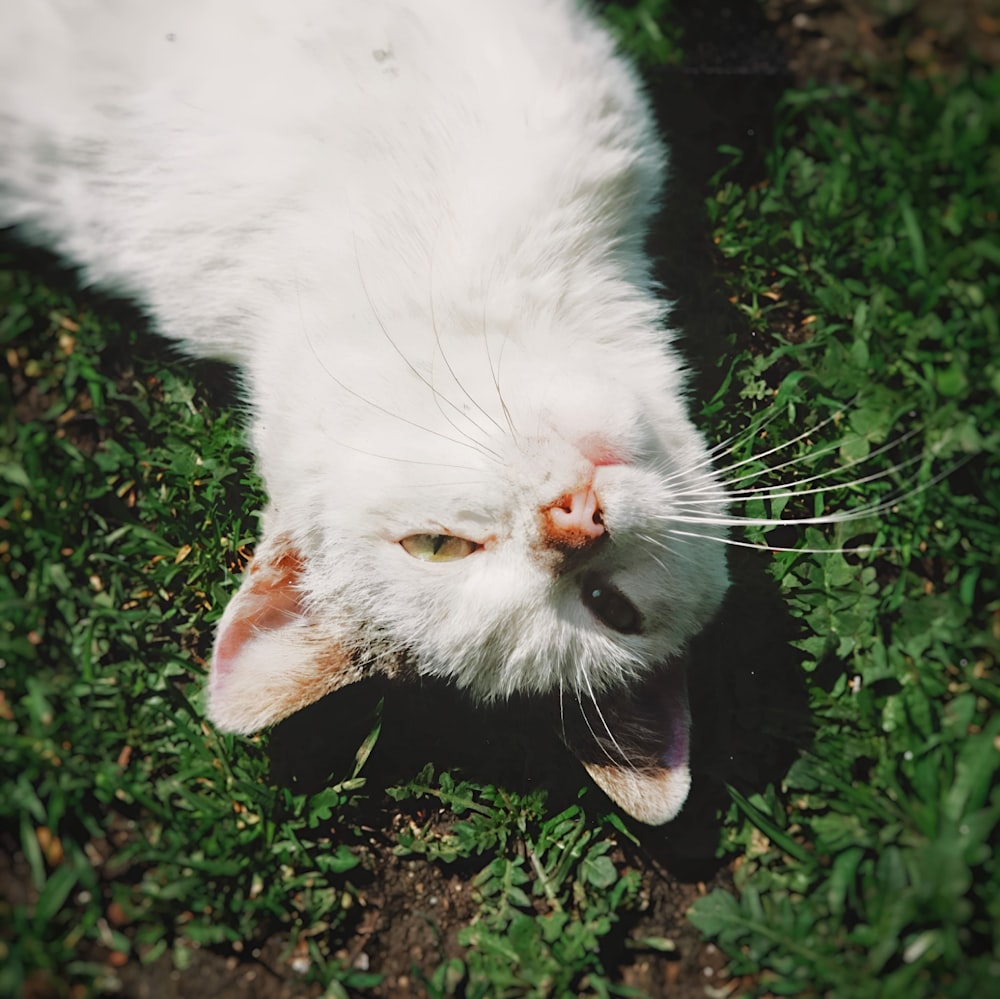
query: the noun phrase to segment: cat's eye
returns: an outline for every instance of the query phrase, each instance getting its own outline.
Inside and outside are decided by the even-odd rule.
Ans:
[[[641,616],[635,605],[618,589],[609,583],[607,579],[597,573],[587,573],[582,580],[581,594],[583,603],[597,619],[610,628],[622,634],[638,634],[641,629]]]
[[[437,562],[452,561],[464,558],[476,551],[483,546],[467,539],[445,534],[414,534],[401,539],[399,543],[408,554],[421,560]]]

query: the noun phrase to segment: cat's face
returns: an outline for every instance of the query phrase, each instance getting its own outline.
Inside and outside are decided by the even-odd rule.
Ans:
[[[715,610],[726,580],[717,545],[676,542],[665,530],[679,482],[677,464],[668,457],[668,445],[640,415],[631,413],[627,429],[547,409],[519,422],[514,402],[509,407],[512,425],[531,428],[491,439],[493,454],[475,457],[475,480],[447,482],[415,488],[409,475],[394,483],[369,521],[370,557],[381,605],[370,605],[369,614],[409,647],[421,672],[440,675],[487,698],[519,692],[541,693],[557,689],[589,695],[645,674],[650,666],[675,657]]]
[[[268,406],[270,425],[256,428],[256,444],[272,500],[252,572],[227,610],[216,647],[211,712],[225,727],[254,730],[370,670],[410,670],[447,679],[486,700],[518,693],[562,692],[586,700],[637,681],[674,660],[715,612],[727,585],[722,545],[690,529],[690,537],[673,534],[694,499],[723,512],[724,496],[712,476],[704,446],[684,414],[674,362],[648,337],[629,351],[590,344],[585,353],[562,340],[546,350],[530,339],[501,336],[451,340],[430,365],[417,366],[390,343],[373,356],[341,353],[336,368],[318,353],[316,365],[298,375],[300,391],[282,407]]]

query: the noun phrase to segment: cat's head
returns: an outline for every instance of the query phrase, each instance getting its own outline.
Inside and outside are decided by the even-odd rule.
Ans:
[[[332,357],[316,351],[309,371],[299,371],[296,397],[267,398],[281,382],[282,357],[272,357],[273,370],[258,375],[262,396],[254,434],[271,500],[257,553],[219,627],[210,686],[210,716],[224,728],[247,732],[265,726],[368,672],[411,672],[444,678],[484,700],[516,693],[562,694],[570,705],[604,705],[602,722],[628,744],[622,694],[655,673],[670,674],[677,704],[664,712],[663,727],[679,730],[657,738],[655,720],[621,755],[672,761],[674,797],[686,795],[686,706],[680,674],[684,647],[716,611],[727,584],[722,545],[686,525],[693,505],[725,506],[703,443],[685,415],[677,362],[648,334],[580,348],[551,336],[540,316],[535,331],[455,339],[413,356],[434,356],[433,364],[416,365],[395,337],[378,351]],[[604,747],[590,772],[608,768],[629,770]]]

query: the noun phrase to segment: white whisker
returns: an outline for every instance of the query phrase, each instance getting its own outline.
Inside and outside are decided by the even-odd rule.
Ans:
[[[735,449],[737,442],[757,436],[761,430],[775,420],[782,413],[780,408],[772,406],[763,413],[757,420],[741,430],[718,442],[708,449],[708,455],[711,461],[719,454]]]
[[[486,480],[462,480],[450,481],[436,480],[433,482],[407,482],[407,489],[416,489],[425,488],[438,490],[443,487],[462,487],[483,486],[487,484]]]
[[[356,453],[381,460],[407,464],[411,464],[429,467],[444,468],[474,472],[480,470],[475,467],[457,464],[422,460],[383,454],[352,445],[330,435],[328,431],[324,430],[326,439],[338,446]]]
[[[598,736],[590,722],[583,704],[579,691],[576,691],[576,699],[585,723],[594,741],[607,757],[610,762],[615,766],[620,766],[619,761],[615,760],[608,750],[605,744]]]
[[[676,555],[666,543],[660,540],[644,534],[638,534],[637,537],[641,540],[658,547],[662,549],[670,555]],[[646,553],[666,572],[670,573],[664,562],[657,556],[648,552]]]
[[[812,437],[830,423],[843,417],[842,410],[820,422],[814,427],[810,428],[793,438],[772,447],[758,454],[755,454],[724,467],[717,469],[717,474],[724,476],[731,472],[754,462],[761,462],[768,457]]]
[[[727,503],[755,499],[770,501],[849,490],[861,485],[887,479],[896,473],[923,461],[923,456],[918,455],[884,469],[840,483],[832,482],[822,486],[808,489],[800,489],[801,485],[822,480],[832,473],[823,473],[801,479],[788,486],[764,486],[726,492],[725,499]],[[680,501],[678,505],[682,507],[696,507],[702,502],[709,504],[718,503],[718,494],[712,494],[705,490],[705,500],[688,499],[687,496],[699,496],[698,490],[687,494],[683,493],[677,494]],[[851,462],[855,465],[861,462]]]
[[[692,473],[707,471],[713,479],[720,479],[729,473],[752,463],[761,463],[762,467],[749,473],[745,476],[729,481],[727,485],[737,484],[747,478],[752,479],[767,472],[770,468],[762,461],[769,456],[794,445],[816,433],[830,423],[842,417],[842,412],[839,411],[793,439],[775,446],[759,454],[753,455],[717,469],[712,467],[716,457],[727,450],[735,450],[735,443],[748,434],[756,435],[760,429],[777,416],[777,412],[768,415],[745,431],[731,437],[709,449],[700,461],[690,464],[664,475],[664,484],[669,486],[678,481],[685,481]],[[798,457],[785,464],[808,460],[826,452],[822,451]],[[834,445],[827,450],[834,450],[840,445]],[[785,465],[771,466],[779,469]]]
[[[428,295],[432,329],[438,351],[450,375],[457,386],[476,409],[486,417],[501,433],[505,432],[501,425],[472,395],[458,377],[451,364],[445,352],[441,339],[436,317],[433,278],[435,253],[432,246],[430,258],[428,280]],[[463,415],[473,423],[480,432],[485,432],[484,428],[478,425],[463,410]]]
[[[853,547],[842,547],[820,548],[773,546],[768,544],[743,541],[724,536],[714,536],[691,532],[670,530],[671,534],[677,536],[679,540],[696,539],[708,540],[736,547],[747,548],[761,551],[812,554],[865,554],[876,551],[884,551],[891,550],[881,546],[860,545]]]
[[[301,310],[301,298],[298,302],[301,321],[301,328],[307,344],[315,359],[327,377],[344,392],[385,415],[433,436],[440,438],[454,444],[472,449],[488,457],[481,448],[466,441],[462,441],[422,425],[388,409],[368,398],[346,384],[331,371],[315,347],[308,332],[308,328]],[[344,444],[342,445],[360,453],[371,454],[363,449]],[[409,459],[391,459],[402,461]],[[376,457],[384,457],[379,455],[372,455]]]
[[[502,353],[503,343],[501,347],[501,355],[496,365],[494,365],[489,346],[487,316],[489,294],[495,272],[496,262],[491,267],[487,281],[483,291],[483,304],[481,318],[481,330],[485,353],[493,382],[505,421],[510,431],[513,441],[517,444],[517,435],[512,418],[501,389],[499,364],[502,359]]]
[[[901,445],[918,434],[923,429],[919,427],[911,430],[898,437],[894,438],[875,450],[870,452],[863,458],[853,459],[825,473],[819,473],[809,478],[798,480],[796,484],[815,481],[828,475],[836,475],[858,465],[867,463]],[[802,463],[812,461],[842,447],[842,442],[836,442],[819,449],[775,465],[769,465],[762,469],[726,482],[727,489],[743,481],[754,479],[765,473],[770,473]],[[920,457],[891,467],[882,474],[888,474],[903,467],[907,463],[911,464]]]
[[[563,678],[561,674],[559,677],[559,706],[560,726],[562,737],[564,742],[568,743],[565,724],[564,699],[565,692],[564,687]]]
[[[482,433],[486,432],[459,407],[440,392],[409,359],[390,334],[375,305],[365,280],[358,251],[356,234],[354,234],[354,255],[361,287],[372,314],[384,337],[413,375],[430,389],[438,409],[444,419],[460,434],[465,438],[468,446],[473,446],[482,453],[500,461],[500,455],[457,425],[444,411],[440,403],[445,402],[477,428]]]
[[[812,517],[762,518],[674,515],[663,516],[663,520],[676,523],[697,524],[703,523],[715,526],[743,526],[778,527],[801,525],[818,525],[842,523],[858,520],[890,511],[922,492],[942,481],[964,463],[958,460],[923,483],[911,488],[906,493],[894,493],[884,500],[848,510]]]
[[[611,731],[608,725],[604,715],[594,694],[589,676],[584,672],[584,677],[587,686],[590,699],[594,706],[600,721],[611,742],[619,753],[621,760],[620,766],[623,764],[631,769],[635,769],[631,761]],[[606,754],[611,760],[611,755],[605,749]]]

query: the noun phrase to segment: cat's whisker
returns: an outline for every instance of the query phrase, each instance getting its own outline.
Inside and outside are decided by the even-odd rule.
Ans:
[[[502,343],[500,356],[495,366],[490,350],[488,334],[487,313],[489,293],[495,272],[496,262],[490,268],[489,277],[483,292],[483,304],[481,318],[481,329],[485,352],[492,379],[505,421],[510,431],[513,441],[517,445],[517,435],[513,420],[502,392],[500,384],[500,364],[502,360]]]
[[[480,447],[494,457],[497,461],[501,461],[501,457],[496,451],[484,444],[460,427],[445,411],[441,401],[443,397],[430,382],[426,382],[431,389],[435,406],[443,419],[467,440]],[[481,433],[486,434],[468,414],[461,414],[474,425]]]
[[[831,525],[859,520],[891,511],[923,492],[944,480],[962,465],[964,461],[956,461],[924,482],[918,484],[903,492],[895,492],[883,500],[855,508],[812,517],[766,518],[706,515],[694,516],[672,514],[661,518],[674,523],[705,524],[716,526],[744,526],[781,527],[801,525]],[[806,494],[824,490],[806,490]]]
[[[487,480],[479,479],[477,480],[457,480],[453,481],[441,480],[436,480],[432,482],[407,482],[407,489],[439,489],[442,487],[480,487],[488,484]]]
[[[758,462],[813,435],[830,423],[842,417],[842,413],[838,412],[797,437],[777,445],[759,454],[753,455],[727,466],[713,467],[719,455],[736,449],[737,443],[748,436],[755,435],[772,419],[776,418],[777,414],[770,414],[740,433],[730,437],[704,452],[700,460],[670,471],[663,469],[664,483],[669,486],[678,481],[686,482],[692,473],[707,472],[715,479],[720,479],[727,474],[751,463]],[[825,452],[823,450],[794,458],[789,464],[812,459]],[[747,474],[748,479],[764,474],[770,468],[763,463],[760,468]],[[731,480],[730,484],[737,483],[743,479]],[[840,445],[833,445],[830,449],[834,450]],[[780,465],[771,467],[785,467]]]
[[[798,465],[813,465],[820,459],[839,450],[843,442],[831,442],[816,449],[805,452],[785,461],[773,465],[762,462],[756,467],[752,467],[740,475],[723,481],[727,490],[733,490],[742,483],[755,481],[763,476],[772,474],[777,471],[794,467]],[[725,475],[724,469],[719,476]]]
[[[589,693],[589,699],[594,706],[600,719],[612,742],[617,747],[622,759],[616,759],[609,751],[605,741],[598,735],[590,721],[579,690],[575,693],[580,712],[594,742],[601,750],[613,766],[619,767],[623,764],[631,766],[629,759],[613,737],[594,696],[592,690]]]
[[[819,449],[775,465],[768,465],[761,469],[725,482],[725,486],[730,490],[741,482],[755,479],[766,472],[771,473],[802,463],[811,462],[820,457],[838,450],[842,447],[842,442],[834,442]],[[819,473],[809,478],[797,481],[802,482],[815,481],[827,475],[832,476],[858,465],[867,463],[893,450],[919,434],[922,428],[917,427],[887,442],[862,458],[853,459],[825,473]],[[887,470],[886,475],[905,466],[905,462],[893,466]],[[919,456],[907,461],[920,460]]]
[[[902,497],[896,497],[883,503],[865,506],[857,509],[817,516],[781,518],[760,518],[733,516],[692,516],[672,514],[662,518],[665,522],[693,525],[703,524],[715,527],[740,527],[751,526],[769,528],[797,526],[818,526],[845,523],[886,512],[898,507]]]
[[[647,553],[664,571],[665,573],[669,572],[664,562],[657,556],[651,553]],[[656,542],[652,539],[647,538],[646,540],[655,544]],[[667,546],[660,544],[662,545],[658,545],[668,551]]]
[[[405,464],[411,464],[428,467],[443,468],[474,472],[478,471],[476,467],[449,463],[423,460],[383,454],[349,444],[326,433],[326,439],[338,446],[359,454],[385,461],[390,461]]]
[[[668,555],[673,556],[677,554],[664,540],[655,538],[649,535],[639,533],[638,538],[665,551]],[[661,559],[651,553],[646,553],[666,571],[668,571],[666,566]]]
[[[332,372],[316,349],[308,332],[308,326],[302,313],[301,298],[298,303],[302,331],[308,347],[324,374],[345,393],[383,414],[421,431],[454,444],[474,450],[486,457],[491,457],[475,444],[457,439],[425,426],[396,413],[368,398],[346,384]],[[344,445],[360,453],[372,454],[363,449]],[[492,456],[494,460],[500,461],[498,457]],[[395,459],[403,461],[408,459]]]
[[[681,541],[688,540],[708,540],[735,547],[745,548],[768,552],[778,552],[812,554],[866,554],[876,551],[885,551],[892,550],[882,546],[862,545],[846,547],[817,548],[793,546],[779,546],[742,540],[724,536],[714,536],[691,532],[672,530],[669,532]]]
[[[618,766],[619,762],[615,759],[608,750],[605,744],[598,736],[590,722],[579,691],[577,691],[576,696],[577,701],[580,712],[594,742],[601,750],[613,766]]]
[[[649,535],[641,534],[637,534],[637,537],[644,542],[662,549],[669,555],[674,556],[675,554],[666,543]],[[665,573],[670,573],[664,562],[656,555],[651,552],[646,553],[663,569]]]
[[[821,473],[784,485],[753,487],[741,490],[726,490],[726,501],[728,505],[749,500],[773,501],[848,490],[866,484],[888,479],[898,473],[923,461],[923,455],[918,455],[863,476],[853,478],[845,482],[827,482],[821,486],[810,488],[800,488],[800,486],[826,479],[850,467],[862,463],[857,461],[827,473]],[[717,505],[719,500],[717,492],[692,490],[688,493],[677,493],[678,507],[692,509],[702,505]]]
[[[492,423],[501,433],[505,433],[504,428],[478,401],[467,389],[454,370],[448,358],[443,346],[436,318],[433,277],[435,252],[433,247],[430,257],[428,277],[428,296],[432,330],[438,351],[450,375],[457,386],[476,409]],[[484,429],[477,424],[463,410],[463,414],[481,431],[485,433]]]
[[[814,436],[825,427],[843,417],[843,412],[839,411],[793,438],[778,444],[764,451],[739,460],[715,470],[717,475],[725,476],[732,472],[749,464],[762,462],[767,458],[791,447]],[[818,452],[812,452],[812,454],[823,453],[823,448]]]
[[[364,276],[357,244],[357,236],[354,232],[354,254],[360,285],[372,314],[385,339],[415,377],[430,389],[438,410],[449,425],[465,438],[468,443],[486,456],[492,456],[498,463],[501,459],[498,453],[457,425],[444,411],[441,402],[447,403],[453,409],[476,427],[482,435],[486,433],[475,421],[458,406],[439,391],[433,384],[410,360],[398,345],[390,333],[375,304]]]
[[[716,443],[706,451],[710,463],[720,454],[728,452],[735,449],[739,442],[755,437],[781,414],[781,409],[772,406],[758,416],[754,422],[726,438]]]
[[[623,764],[630,769],[635,769],[635,768],[630,758],[611,731],[605,716],[595,695],[593,689],[589,676],[585,675],[589,697],[594,706],[595,710],[603,728],[607,734],[610,741],[617,751],[620,757],[619,765]]]
[[[565,716],[564,699],[565,695],[564,682],[561,673],[558,679],[559,697],[559,715],[561,732],[564,743],[568,743],[565,721]]]

